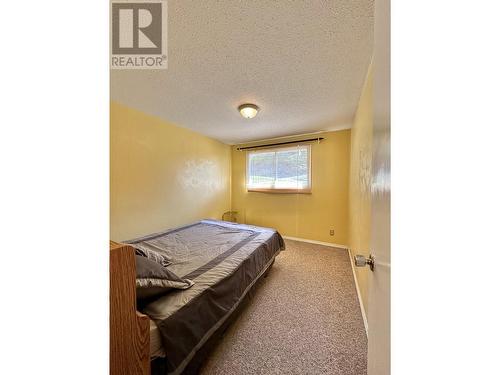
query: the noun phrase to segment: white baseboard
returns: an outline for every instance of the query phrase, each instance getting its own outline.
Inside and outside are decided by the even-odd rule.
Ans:
[[[355,284],[356,289],[360,307],[363,320],[366,334],[368,338],[368,325],[367,318],[364,306],[361,295],[357,278],[355,270],[354,262],[353,261],[353,257],[350,249],[348,249],[349,256],[352,270],[354,278]]]
[[[343,249],[347,250],[349,248],[347,246],[343,245],[326,242],[319,241],[306,239],[293,237],[289,236],[281,236],[285,239],[293,240],[296,241],[309,243],[322,245],[332,247]]]

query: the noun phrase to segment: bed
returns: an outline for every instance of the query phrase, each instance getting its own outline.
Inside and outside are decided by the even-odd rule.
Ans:
[[[273,264],[275,258],[285,247],[281,235],[273,229],[213,220],[203,220],[192,224],[128,241],[125,243],[135,248],[150,248],[164,253],[173,261],[167,268],[182,278],[191,279],[195,283],[188,289],[171,291],[153,300],[140,303],[137,309],[150,319],[148,329],[148,356],[151,360],[151,374],[178,374],[195,372],[217,337],[235,316],[237,311],[259,279],[263,277]]]

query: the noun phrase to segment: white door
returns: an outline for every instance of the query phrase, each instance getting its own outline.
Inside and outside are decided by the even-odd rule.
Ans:
[[[373,75],[374,112],[371,197],[372,207],[372,221],[371,252],[374,258],[374,272],[369,271],[368,318],[369,325],[368,338],[368,375],[390,375],[390,195],[390,93],[390,0],[376,0],[375,5],[375,18]]]

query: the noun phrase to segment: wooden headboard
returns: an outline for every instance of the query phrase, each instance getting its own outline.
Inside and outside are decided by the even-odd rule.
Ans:
[[[135,251],[131,246],[110,241],[110,375],[150,375],[150,353],[149,318],[137,311],[136,300],[136,292]]]

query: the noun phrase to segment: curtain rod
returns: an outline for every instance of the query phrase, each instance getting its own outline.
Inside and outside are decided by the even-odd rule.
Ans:
[[[261,145],[254,146],[242,147],[237,148],[238,152],[239,151],[250,149],[260,148],[274,146],[291,144],[309,142],[314,141],[318,141],[318,142],[324,139],[323,137],[317,137],[319,138],[314,138],[302,140],[292,141],[277,143]]]

